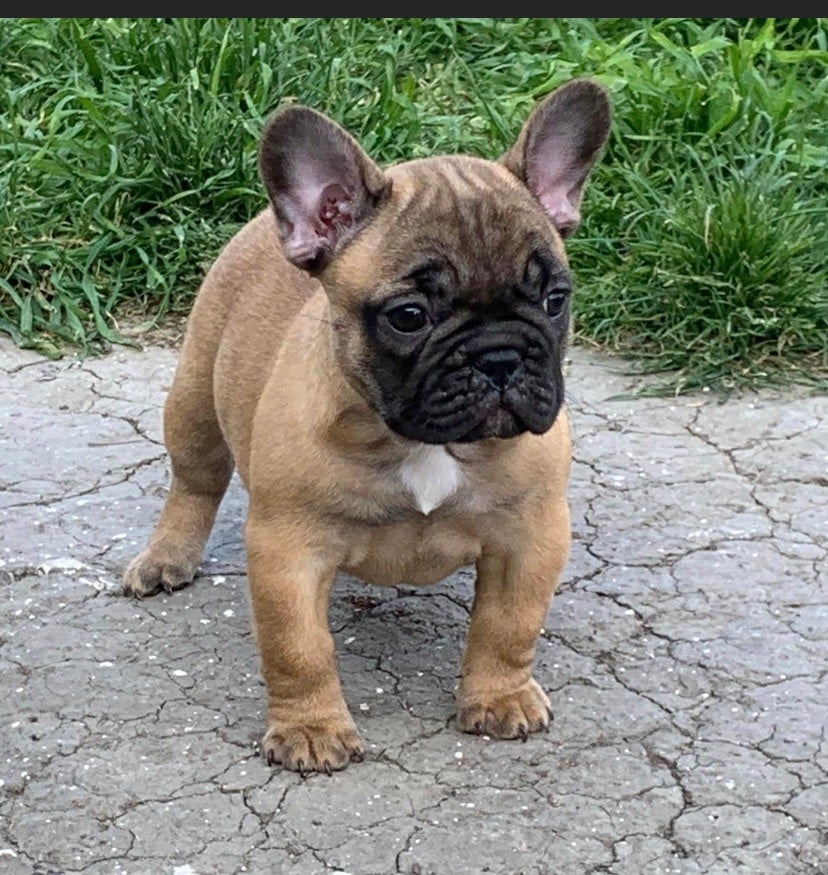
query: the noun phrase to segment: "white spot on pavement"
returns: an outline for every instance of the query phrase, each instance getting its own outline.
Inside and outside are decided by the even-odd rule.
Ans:
[[[46,560],[38,566],[38,570],[45,574],[49,574],[54,571],[76,571],[86,569],[88,566],[84,563],[72,557],[57,557],[57,558]]]

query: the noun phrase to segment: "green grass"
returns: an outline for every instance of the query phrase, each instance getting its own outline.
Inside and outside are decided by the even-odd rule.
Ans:
[[[633,356],[647,370],[663,373],[657,391],[740,387],[793,379],[825,387],[828,373],[828,19],[497,19],[180,20],[176,19],[2,19],[0,28],[0,267],[0,328],[19,343],[56,355],[69,344],[92,350],[119,341],[118,320],[141,312],[149,322],[188,308],[203,271],[232,232],[265,203],[255,167],[256,140],[264,117],[283,101],[305,102],[339,119],[381,163],[454,150],[495,157],[510,143],[534,100],[573,75],[591,75],[609,87],[616,112],[612,138],[586,192],[584,224],[568,246],[577,277],[576,334],[580,338]]]

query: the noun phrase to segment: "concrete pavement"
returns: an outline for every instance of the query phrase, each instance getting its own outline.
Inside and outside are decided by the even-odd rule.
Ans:
[[[538,648],[535,675],[549,692],[556,716],[550,732],[522,744],[461,735],[452,724],[453,692],[473,588],[468,570],[430,589],[379,589],[342,578],[331,611],[345,695],[369,749],[365,762],[336,775],[306,778],[266,767],[256,747],[264,727],[264,693],[251,633],[241,535],[245,496],[234,480],[194,586],[140,602],[120,596],[120,570],[142,545],[162,505],[168,475],[159,416],[176,358],[172,349],[118,350],[107,357],[50,362],[3,341],[0,354],[0,873],[333,873],[522,873],[526,875],[595,873],[814,873],[828,872],[828,566],[828,398],[790,391],[719,400],[704,394],[676,399],[612,399],[634,385],[617,361],[575,348],[567,382],[576,444],[571,494],[575,539],[572,555]]]

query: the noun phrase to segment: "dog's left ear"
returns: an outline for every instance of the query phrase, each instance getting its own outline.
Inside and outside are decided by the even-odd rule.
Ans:
[[[306,107],[294,105],[277,110],[264,127],[259,148],[259,170],[273,208],[278,231],[286,257],[295,265],[313,274],[320,272],[353,236],[369,221],[382,197],[389,189],[390,183],[381,170],[344,129],[321,113]]]
[[[584,79],[575,79],[554,91],[534,108],[514,145],[498,160],[524,183],[538,200],[561,235],[567,236],[579,225],[581,200],[586,179],[610,130],[611,111],[607,93],[597,83]]]

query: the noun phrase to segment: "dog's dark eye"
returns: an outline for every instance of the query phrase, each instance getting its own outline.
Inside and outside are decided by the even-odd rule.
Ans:
[[[415,333],[426,327],[429,323],[429,318],[424,308],[413,304],[405,304],[389,311],[384,315],[392,328],[401,333]]]
[[[553,318],[559,316],[562,312],[566,304],[569,294],[569,289],[559,288],[561,289],[555,289],[544,298],[543,307],[546,313]]]

